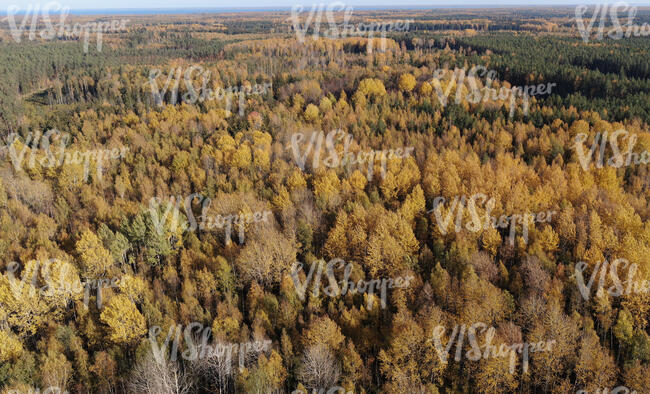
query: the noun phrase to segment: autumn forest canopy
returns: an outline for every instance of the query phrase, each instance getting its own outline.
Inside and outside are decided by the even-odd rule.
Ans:
[[[166,15],[69,15],[65,22],[103,31],[47,34],[46,20],[15,15],[18,32],[4,19],[0,29],[0,393],[68,392],[73,393],[324,393],[333,388],[343,393],[593,393],[623,385],[629,392],[648,393],[650,385],[650,35],[607,35],[616,25],[607,17],[603,37],[581,31],[574,7],[429,10],[358,10],[333,13],[336,24],[384,26],[384,31],[351,30],[332,38],[325,9],[318,29],[306,4],[296,23],[291,11]],[[639,7],[633,24],[650,24],[650,9]],[[585,13],[585,26],[596,11]]]

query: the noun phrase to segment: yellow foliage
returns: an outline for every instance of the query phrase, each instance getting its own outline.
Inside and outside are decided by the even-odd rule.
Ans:
[[[493,256],[496,256],[497,248],[502,243],[501,237],[496,229],[492,227],[490,227],[482,233],[482,247],[487,251]]]
[[[14,360],[20,356],[23,352],[23,348],[22,344],[19,339],[15,337],[12,333],[4,330],[0,330],[0,362],[4,363],[9,361]]]
[[[109,338],[114,342],[118,344],[132,344],[146,333],[146,323],[144,318],[133,302],[125,295],[120,294],[111,298],[103,310],[100,316],[101,321],[109,327]]]
[[[273,207],[278,210],[282,210],[288,207],[292,204],[290,196],[288,192],[284,186],[280,186],[276,195],[273,197],[272,202]]]
[[[409,73],[405,73],[400,76],[398,83],[399,88],[403,91],[408,92],[412,91],[416,84],[416,80],[414,76],[413,75]]]
[[[307,121],[311,122],[315,121],[318,117],[319,113],[319,111],[318,107],[313,104],[308,104],[304,112],[304,116]]]
[[[138,277],[134,277],[127,274],[120,279],[119,286],[120,291],[128,297],[131,301],[136,302],[140,302],[144,297],[145,293],[148,289],[147,285],[144,280]]]
[[[90,230],[85,230],[76,244],[76,249],[81,258],[81,265],[85,275],[92,278],[96,278],[105,274],[109,271],[112,265],[112,258],[109,251],[105,249],[99,237]]]
[[[230,158],[229,165],[238,168],[244,168],[250,165],[252,161],[252,155],[250,147],[246,144],[241,144],[232,154]]]
[[[43,282],[47,287],[47,291],[43,293],[44,298],[48,304],[54,307],[62,309],[66,308],[70,300],[79,299],[83,296],[84,288],[83,288],[76,268],[71,264],[55,258],[54,260],[47,263],[40,263],[41,275]]]
[[[400,209],[400,212],[406,220],[410,223],[412,223],[416,215],[424,211],[426,206],[426,202],[424,197],[424,193],[422,189],[419,184],[414,187],[412,192],[407,196],[406,200]]]
[[[344,340],[344,338],[338,325],[327,316],[322,316],[324,317],[317,318],[310,326],[304,335],[306,347],[307,347],[319,344],[327,344],[331,350],[338,350]]]
[[[360,191],[364,190],[367,183],[367,177],[362,174],[360,170],[354,170],[350,176],[349,181],[352,186],[358,191]]]
[[[378,79],[372,78],[366,78],[361,81],[359,85],[358,91],[362,93],[365,97],[381,97],[386,95],[385,87],[382,81]]]
[[[227,134],[221,135],[217,141],[217,147],[218,149],[226,152],[233,151],[235,148],[235,141],[230,135]]]
[[[40,262],[36,260],[29,260],[21,272],[22,278],[5,275],[0,275],[0,322],[5,321],[11,325],[17,327],[21,335],[35,333],[48,319],[59,320],[71,300],[81,298],[84,293],[75,269],[70,264],[57,260],[53,262]]]
[[[270,148],[272,141],[272,136],[266,132],[258,131],[257,130],[253,132],[253,145],[258,148],[263,149]]]
[[[259,149],[255,149],[254,152],[254,159],[253,163],[256,168],[263,170],[268,170],[270,165],[270,158],[268,153],[264,150]]]
[[[289,190],[293,192],[295,190],[301,189],[305,187],[306,187],[306,181],[301,172],[295,169],[294,169],[291,174],[287,178],[286,183]]]
[[[429,82],[425,82],[421,85],[420,90],[420,94],[422,94],[424,96],[429,96],[433,90],[433,88]]]
[[[340,189],[340,181],[337,175],[332,169],[329,169],[316,175],[314,182],[314,193],[316,197],[321,199],[327,202],[330,198],[338,193]]]
[[[322,97],[319,106],[320,111],[324,113],[326,113],[332,109],[332,103],[329,98],[325,97]]]
[[[539,242],[542,248],[545,252],[549,252],[551,253],[556,251],[559,244],[559,236],[555,232],[551,226],[546,225],[542,231],[538,233],[537,237],[536,242]]]

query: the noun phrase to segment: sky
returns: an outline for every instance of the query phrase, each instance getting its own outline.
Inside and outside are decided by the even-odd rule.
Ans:
[[[123,9],[127,8],[144,9],[180,8],[184,9],[195,8],[203,9],[216,8],[220,9],[227,8],[289,8],[294,5],[303,5],[308,8],[313,4],[328,4],[334,0],[194,0],[84,0],[55,0],[60,4],[73,10],[78,9]],[[472,5],[485,6],[510,6],[523,5],[527,6],[540,5],[546,6],[553,5],[562,5],[567,6],[581,4],[591,4],[604,1],[600,0],[455,0],[341,0],[345,5],[355,7],[382,6],[394,6],[398,8],[408,5],[436,7],[449,6],[455,7]],[[35,5],[40,3],[42,7],[53,0],[0,0],[0,13],[5,13],[9,6],[17,6],[19,10],[27,9],[28,5]],[[640,2],[628,1],[632,4],[650,6],[650,0]],[[615,3],[615,0],[610,0],[609,3]]]

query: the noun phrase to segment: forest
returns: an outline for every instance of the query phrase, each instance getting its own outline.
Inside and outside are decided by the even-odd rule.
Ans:
[[[382,34],[331,37],[307,25],[300,40],[290,10],[166,15],[69,15],[67,24],[129,19],[122,29],[104,31],[101,50],[94,35],[85,49],[83,37],[28,35],[45,27],[45,20],[30,18],[20,43],[6,21],[0,25],[0,393],[259,393],[604,393],[617,387],[641,394],[650,391],[650,37],[639,35],[585,39],[575,22],[575,7],[531,8],[360,10],[334,13],[338,23],[349,17],[350,25],[410,20],[409,28]],[[638,8],[635,24],[650,23],[650,8]],[[530,96],[516,87],[550,86]]]

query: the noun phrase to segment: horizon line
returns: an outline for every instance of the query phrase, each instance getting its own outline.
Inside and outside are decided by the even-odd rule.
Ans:
[[[570,8],[580,5],[592,6],[604,4],[602,2],[586,3],[583,2],[557,4],[457,4],[421,5],[417,4],[409,5],[366,5],[352,6],[350,8],[372,10],[407,10],[418,9],[422,10],[435,9],[466,9],[489,8],[505,9],[508,8]],[[291,10],[293,6],[289,5],[280,5],[278,6],[252,6],[230,7],[170,7],[166,6],[160,7],[121,7],[99,8],[69,8],[69,11],[74,12],[90,11],[94,12],[127,11],[187,11],[203,12],[212,11],[278,11]],[[631,2],[627,5],[633,6],[650,7],[650,2],[646,3]],[[0,9],[0,15],[6,14],[6,9]],[[53,12],[54,15],[60,12]]]
[[[70,8],[65,11],[73,16],[109,16],[113,15],[126,16],[137,16],[141,17],[163,15],[167,16],[182,15],[238,13],[290,12],[293,6],[289,5],[282,5],[278,6],[253,6],[231,7],[126,7],[102,8]],[[455,5],[451,4],[431,5],[420,5],[416,4],[410,5],[369,5],[351,6],[352,9],[363,11],[402,11],[453,10],[457,11],[486,9],[499,10],[534,9],[554,9],[558,10],[574,8],[581,5],[589,7],[603,5],[603,1],[596,3],[590,3],[538,4],[469,4]],[[650,3],[638,3],[626,3],[630,6],[638,7],[644,10],[650,8]],[[18,9],[14,15],[24,15],[32,11],[28,9]],[[0,9],[0,16],[8,16],[8,9]],[[51,15],[60,15],[61,11],[54,11]],[[311,3],[312,8],[317,3]],[[310,7],[309,3],[305,6]]]

